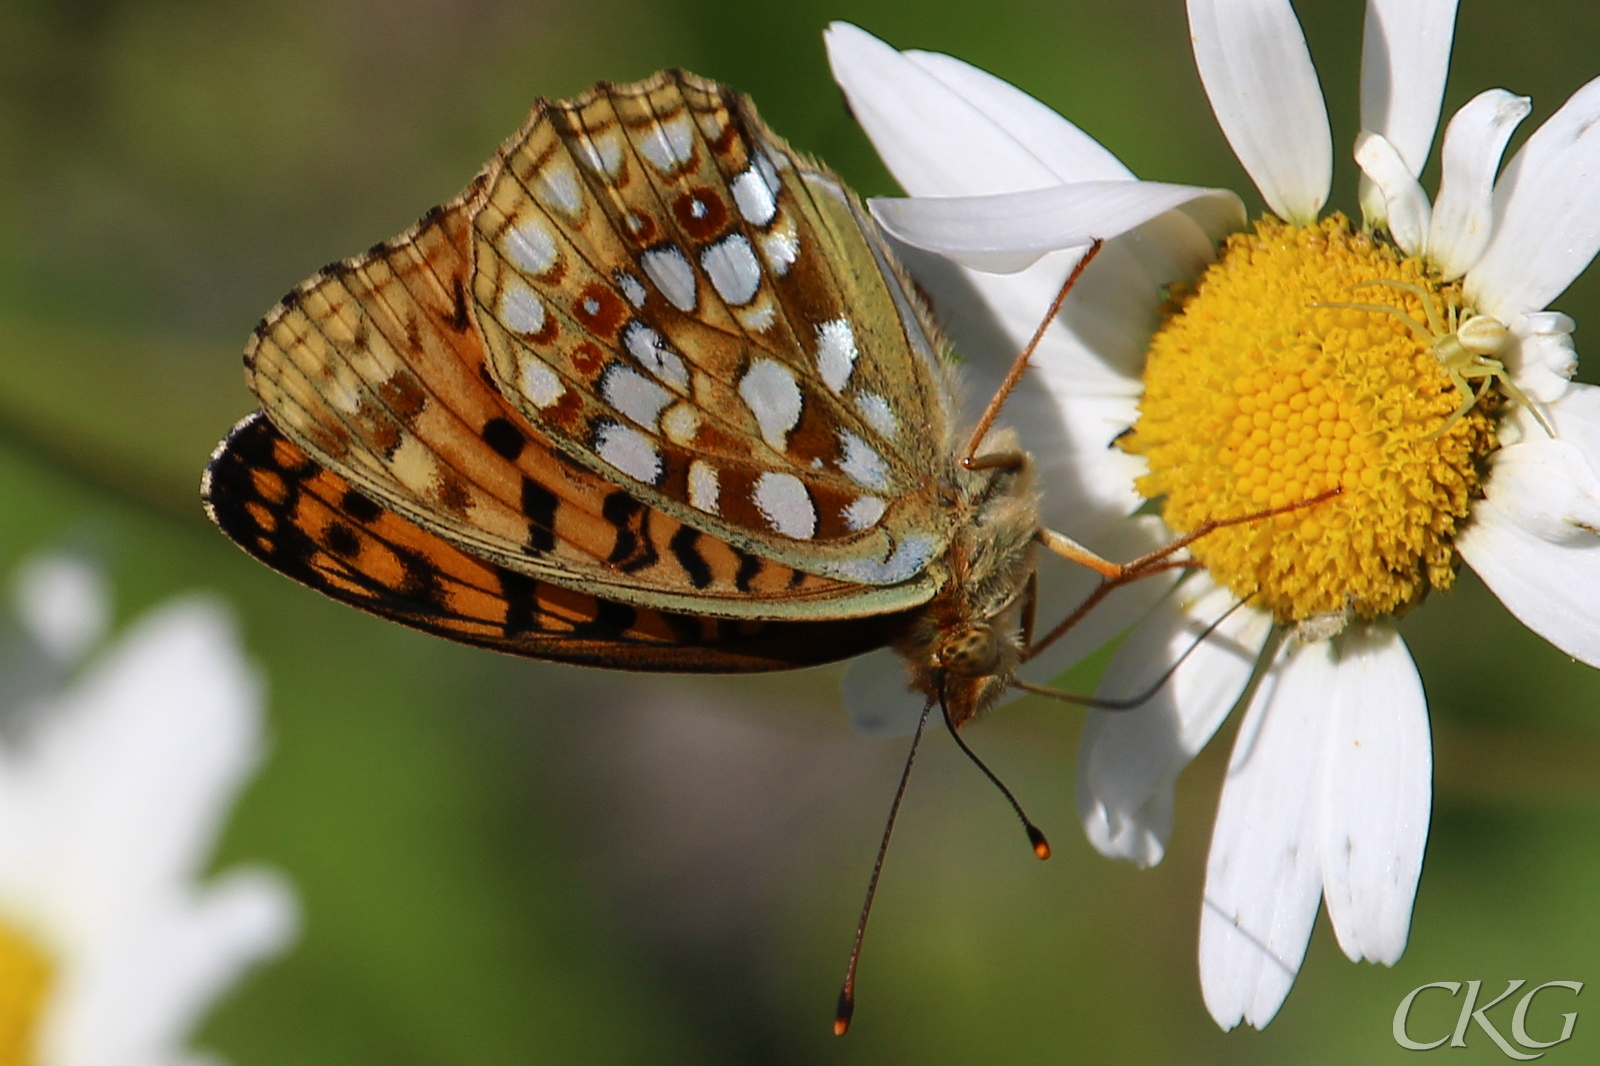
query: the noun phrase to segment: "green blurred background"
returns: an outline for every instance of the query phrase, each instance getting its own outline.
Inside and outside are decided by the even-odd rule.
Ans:
[[[1425,981],[1600,980],[1600,678],[1525,632],[1473,578],[1402,624],[1428,686],[1436,744],[1435,815],[1408,953],[1394,970],[1347,963],[1321,919],[1295,990],[1267,1032],[1218,1033],[1201,1004],[1194,961],[1202,867],[1231,725],[1183,777],[1170,856],[1152,872],[1102,860],[1081,840],[1071,802],[1079,712],[1032,700],[1003,709],[968,734],[1051,833],[1057,857],[1036,863],[994,791],[935,736],[907,802],[868,939],[856,1031],[839,1041],[827,1029],[861,891],[904,746],[853,736],[838,709],[836,669],[752,680],[636,678],[507,659],[415,635],[323,600],[254,564],[205,524],[194,490],[209,448],[254,402],[242,386],[238,354],[255,320],[304,275],[393,234],[463,185],[536,99],[682,65],[749,91],[775,128],[871,194],[894,191],[829,80],[820,33],[830,19],[849,19],[901,46],[949,51],[1006,77],[1067,114],[1147,177],[1248,189],[1201,96],[1179,0],[771,3],[725,0],[279,0],[239,5],[189,0],[2,0],[0,21],[0,559],[63,543],[98,555],[115,573],[122,620],[184,587],[223,590],[241,611],[247,643],[270,676],[272,756],[235,815],[217,861],[263,860],[285,869],[303,894],[305,931],[292,955],[254,974],[212,1015],[200,1038],[238,1066],[263,1064],[1208,1062],[1323,1063],[1410,1061],[1389,1036],[1400,996]],[[1591,0],[1463,0],[1447,108],[1495,84],[1533,95],[1536,109],[1517,142],[1600,67],[1600,7]],[[1353,137],[1362,8],[1357,0],[1300,2],[1341,147]],[[1578,318],[1580,352],[1600,317],[1600,273],[1592,270],[1556,305]],[[1461,1002],[1441,996],[1413,1012],[1414,1034],[1446,1032]],[[1548,1061],[1596,1061],[1595,1021]],[[1476,1028],[1459,1063],[1503,1059]],[[1342,160],[1334,206],[1353,208],[1353,168]]]

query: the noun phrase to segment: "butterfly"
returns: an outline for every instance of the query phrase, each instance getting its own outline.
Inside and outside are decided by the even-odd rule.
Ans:
[[[1118,585],[1186,562],[1174,553],[1220,523],[1210,523],[1130,564],[1112,564],[1040,524],[1029,458],[1009,430],[990,432],[1005,397],[1099,243],[1085,253],[975,428],[958,437],[952,395],[957,371],[928,309],[869,214],[841,180],[769,131],[745,96],[688,72],[667,70],[637,84],[602,83],[573,101],[542,101],[464,191],[396,238],[322,270],[289,293],[258,325],[245,349],[246,380],[261,403],[213,452],[201,486],[209,517],[249,554],[294,580],[360,609],[454,641],[545,660],[640,671],[754,672],[820,665],[891,645],[905,658],[908,688],[925,698],[918,739],[934,705],[960,746],[1006,795],[1041,859],[1050,849],[1012,796],[956,733],[1012,686],[1062,696],[1015,679],[1016,669]],[[1041,548],[1096,569],[1104,579],[1079,609],[1035,642],[1036,553]],[[911,770],[908,757],[867,893],[834,1029],[848,1030],[862,935],[888,839]]]
[[[817,665],[893,644],[908,660],[908,681],[960,724],[996,701],[1028,649],[1039,526],[1027,457],[1003,431],[962,450],[953,433],[951,364],[932,318],[865,209],[840,179],[772,134],[743,95],[684,71],[665,71],[637,84],[601,84],[574,101],[542,102],[464,191],[396,238],[321,271],[291,291],[256,327],[244,355],[248,383],[262,404],[217,447],[201,489],[211,520],[259,561],[341,602],[449,639],[540,659],[635,670],[748,672]]]

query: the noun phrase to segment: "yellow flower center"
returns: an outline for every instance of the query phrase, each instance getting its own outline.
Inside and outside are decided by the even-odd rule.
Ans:
[[[0,921],[0,1066],[31,1066],[35,1063],[38,1022],[51,986],[52,968],[50,961],[33,940]]]
[[[1211,532],[1190,549],[1216,580],[1285,623],[1349,613],[1366,619],[1403,613],[1433,588],[1449,589],[1458,564],[1452,542],[1485,473],[1484,459],[1496,448],[1493,389],[1469,413],[1438,432],[1463,401],[1427,340],[1418,337],[1396,313],[1319,305],[1349,303],[1390,306],[1422,323],[1428,320],[1419,295],[1374,281],[1420,286],[1441,307],[1461,307],[1459,285],[1442,285],[1421,260],[1405,258],[1336,215],[1306,228],[1264,218],[1252,232],[1234,235],[1191,293],[1173,294],[1176,307],[1151,343],[1138,422],[1121,444],[1150,463],[1137,488],[1147,498],[1164,497],[1163,516],[1171,528],[1187,533],[1206,520],[1240,517],[1305,501],[1337,487],[1339,495],[1309,507]]]

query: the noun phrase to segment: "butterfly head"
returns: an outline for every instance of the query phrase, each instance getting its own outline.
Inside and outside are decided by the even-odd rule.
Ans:
[[[988,622],[976,621],[944,635],[942,642],[934,651],[934,659],[948,674],[965,678],[979,678],[994,674],[1000,663],[1001,653],[1000,639]]]
[[[1024,643],[1017,610],[1012,606],[992,618],[957,619],[933,632],[920,660],[911,660],[918,688],[947,707],[952,723],[959,726],[996,703],[1007,690],[1023,657]]]
[[[942,634],[932,653],[927,685],[946,708],[953,724],[960,725],[996,702],[1006,689],[1020,659],[1020,644],[1016,631],[1004,632],[987,622],[974,621]]]

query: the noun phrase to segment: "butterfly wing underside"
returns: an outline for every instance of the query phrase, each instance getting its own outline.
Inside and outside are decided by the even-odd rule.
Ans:
[[[672,276],[636,249],[632,283],[613,270],[614,299],[642,301],[634,317],[611,333],[578,321],[596,292],[584,284],[567,293],[567,327],[545,348],[507,334],[505,285],[557,285],[559,270],[523,282],[485,244],[484,230],[505,231],[506,219],[487,223],[496,175],[510,172],[498,159],[460,197],[432,211],[413,230],[356,258],[330,266],[300,286],[263,320],[246,351],[247,376],[273,423],[321,464],[385,506],[469,553],[533,578],[639,606],[718,616],[799,619],[888,613],[927,602],[942,580],[925,567],[945,535],[931,489],[937,462],[928,442],[942,433],[943,404],[924,330],[895,272],[869,239],[849,197],[835,182],[833,226],[855,232],[853,252],[794,242],[780,204],[794,196],[763,183],[773,208],[736,206],[754,195],[751,165],[722,185],[695,185],[696,196],[724,195],[723,213],[768,219],[767,243],[793,253],[791,285],[759,298],[809,304],[787,315],[840,323],[849,311],[864,323],[847,337],[811,326],[816,342],[776,354],[745,344],[740,368],[685,366],[703,408],[744,422],[719,432],[708,417],[698,437],[709,460],[674,452],[681,477],[670,485],[644,485],[600,459],[617,455],[618,407],[635,412],[670,340],[693,354],[729,344],[727,335],[676,309]],[[839,447],[804,464],[808,480],[774,469],[765,483],[714,448],[765,452],[767,461],[797,469],[795,454],[777,458],[762,434],[773,429],[773,383],[839,393],[828,408],[808,395],[790,440],[824,436]],[[586,435],[530,401],[529,359],[580,377],[587,359],[603,365],[589,380],[592,422]],[[680,83],[716,90],[723,148],[758,135],[732,125],[739,99],[688,75],[661,75],[642,85],[614,87],[584,99],[646,100],[666,88],[674,124],[687,117]],[[807,541],[778,533],[798,507],[847,498]],[[501,155],[511,160],[527,141],[585,103],[543,104]],[[831,564],[810,556],[842,522],[864,526]],[[702,251],[698,287],[714,296],[720,260]],[[641,362],[628,339],[643,329],[667,339]],[[706,506],[704,470],[710,464],[722,479],[714,505]],[[891,498],[866,488],[893,474],[907,486]],[[625,204],[658,194],[638,181],[632,191],[608,190]],[[769,150],[796,182],[797,162],[774,141]],[[744,387],[735,398],[716,382],[725,371]],[[555,322],[558,296],[534,296]],[[830,425],[845,399],[857,418]],[[659,431],[674,425],[672,411],[660,411]],[[709,297],[699,305],[706,316],[721,305]],[[879,304],[854,292],[865,287]]]
[[[574,102],[543,103],[459,197],[431,211],[407,233],[308,278],[261,321],[245,353],[247,378],[264,411],[240,424],[213,456],[203,489],[212,520],[256,558],[339,601],[454,640],[540,658],[638,669],[751,671],[832,661],[888,644],[948,579],[937,564],[949,534],[947,410],[937,338],[870,220],[844,185],[772,136],[742,97],[696,76],[670,70],[636,85],[602,85]]]
[[[538,580],[478,558],[386,508],[313,459],[258,412],[242,421],[216,451],[201,490],[211,519],[251,555],[289,577],[346,604],[417,629],[460,642],[529,657],[636,670],[712,672],[757,672],[830,662],[882,646],[893,638],[902,619],[893,615],[824,622],[757,621],[686,615],[610,601]]]
[[[563,452],[680,520],[768,558],[811,572],[877,585],[898,584],[917,574],[945,543],[948,519],[940,489],[946,455],[944,398],[930,329],[858,203],[836,178],[792,152],[761,123],[747,101],[711,82],[671,70],[636,86],[604,86],[572,103],[544,105],[503,149],[474,218],[474,297],[495,377],[505,396]]]

